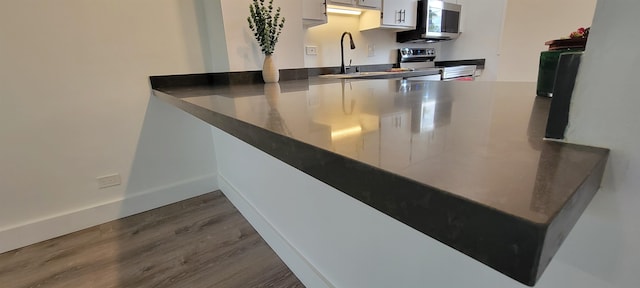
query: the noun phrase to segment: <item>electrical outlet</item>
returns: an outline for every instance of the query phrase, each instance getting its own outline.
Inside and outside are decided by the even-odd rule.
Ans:
[[[121,179],[120,175],[116,173],[117,174],[108,175],[97,177],[98,188],[101,189],[114,186],[117,186],[121,184]]]
[[[369,44],[368,47],[368,57],[374,57],[375,55],[375,45],[371,44]]]
[[[308,55],[317,55],[318,53],[318,47],[316,46],[306,46],[305,51],[307,56]]]

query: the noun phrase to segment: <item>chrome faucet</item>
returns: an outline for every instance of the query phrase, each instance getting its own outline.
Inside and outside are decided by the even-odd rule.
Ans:
[[[344,61],[344,41],[345,35],[348,35],[350,40],[350,47],[353,51],[356,48],[352,36],[350,32],[344,32],[341,37],[341,58],[342,62],[341,63],[341,67],[340,74],[346,74],[346,71]]]

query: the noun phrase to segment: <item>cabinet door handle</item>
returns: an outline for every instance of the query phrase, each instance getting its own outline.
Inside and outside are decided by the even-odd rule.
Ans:
[[[402,116],[396,116],[392,119],[394,120],[393,123],[394,128],[401,128],[402,126]]]
[[[401,23],[402,19],[402,10],[396,10],[396,11],[398,15],[398,19],[397,17],[396,23]]]
[[[404,8],[402,11],[402,23],[405,23],[406,21],[406,11]]]

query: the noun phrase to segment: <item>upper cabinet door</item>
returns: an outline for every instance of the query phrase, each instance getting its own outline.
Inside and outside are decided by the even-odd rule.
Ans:
[[[380,9],[382,6],[382,0],[358,0],[358,5],[363,7]]]
[[[405,2],[406,7],[404,11],[403,10],[402,21],[402,26],[408,27],[413,29],[416,28],[417,20],[417,1],[413,0],[409,0]]]
[[[382,6],[382,0],[327,0],[327,4],[330,5],[340,6],[352,8],[356,8],[370,10],[380,10]]]
[[[351,6],[353,5],[355,0],[328,0],[329,3],[327,4],[335,4],[340,5],[340,4],[344,5]]]
[[[310,27],[327,23],[326,4],[326,0],[303,0],[303,27]]]
[[[382,5],[381,10],[364,10],[362,15],[360,17],[360,29],[361,31],[384,28],[398,30],[408,30],[415,29],[417,17],[417,0],[382,0]]]
[[[383,4],[382,11],[382,26],[388,26],[415,27],[416,23],[417,9],[417,1],[413,0],[386,0],[381,4]]]
[[[397,2],[404,2],[404,0],[397,0],[393,1],[387,0],[383,2],[382,13],[382,25],[391,25],[395,26],[401,24],[401,19],[402,3]]]

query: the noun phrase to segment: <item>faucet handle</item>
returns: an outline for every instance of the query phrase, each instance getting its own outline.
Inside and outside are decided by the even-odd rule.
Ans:
[[[345,68],[345,72],[346,74],[350,74],[355,72],[359,72],[359,67],[357,66],[352,66],[352,59],[349,59],[349,64]]]

